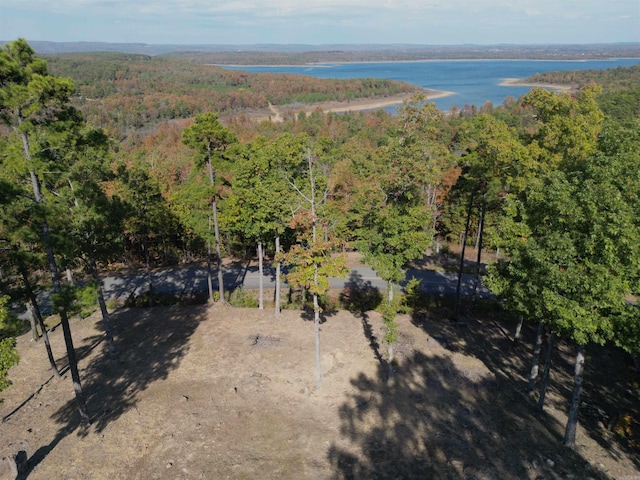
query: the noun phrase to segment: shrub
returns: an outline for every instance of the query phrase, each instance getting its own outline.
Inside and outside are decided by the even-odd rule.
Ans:
[[[337,311],[340,307],[340,300],[334,296],[331,296],[327,291],[327,293],[320,295],[318,299],[319,305],[322,309],[322,311],[326,312]],[[311,302],[309,306],[310,309],[313,309],[312,299],[311,297]]]
[[[24,322],[23,322],[9,312],[7,305],[9,301],[9,296],[0,296],[0,339],[7,337],[14,337],[19,335],[24,332],[25,328]]]
[[[6,389],[11,383],[7,378],[9,369],[14,365],[18,363],[19,357],[16,348],[16,341],[14,337],[10,337],[0,340],[0,391]]]
[[[298,310],[302,310],[305,308],[306,300],[305,295],[305,291],[301,290],[295,290],[290,288],[288,294],[286,298],[286,302],[283,302],[282,308],[287,309]]]
[[[405,290],[405,294],[402,299],[402,306],[407,308],[409,310],[414,310],[420,308],[421,300],[420,290],[421,286],[421,281],[413,276],[407,283]]]
[[[106,303],[107,309],[110,310],[114,310],[120,307],[121,306],[121,302],[118,299],[114,298],[110,298]]]
[[[249,308],[258,308],[258,302],[256,298],[250,293],[245,290],[241,287],[237,287],[230,295],[229,298],[229,302],[232,306],[236,307]]]
[[[77,286],[65,285],[61,293],[52,295],[52,301],[55,308],[62,307],[71,315],[77,314],[82,318],[89,317],[96,309],[98,285],[94,282],[89,282],[82,286]]]
[[[98,286],[95,282],[91,282],[81,287],[77,287],[76,298],[76,308],[78,313],[81,318],[85,318],[91,315],[96,310]]]
[[[635,418],[633,414],[625,413],[620,415],[614,426],[614,431],[620,436],[624,438],[629,447],[633,449],[640,449],[640,422]]]
[[[11,335],[16,326],[16,319],[9,311],[7,307],[8,297],[4,296],[0,296],[0,391],[4,390],[11,384],[7,377],[8,372],[11,367],[18,363],[19,357],[16,348],[16,343],[15,338]]]

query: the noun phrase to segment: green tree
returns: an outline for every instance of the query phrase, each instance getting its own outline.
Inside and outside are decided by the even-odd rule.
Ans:
[[[519,140],[516,132],[503,121],[491,115],[482,114],[471,119],[462,135],[466,137],[469,152],[463,159],[464,165],[463,172],[458,181],[456,188],[463,198],[468,198],[464,238],[458,275],[455,307],[457,316],[460,300],[460,288],[468,233],[473,210],[478,210],[476,274],[475,286],[479,283],[481,257],[487,214],[498,211],[504,199],[509,195],[517,195],[537,169],[537,165],[532,158],[528,149]]]
[[[530,178],[559,169],[566,172],[577,168],[595,152],[599,145],[599,135],[603,127],[603,115],[596,102],[601,89],[593,84],[581,89],[577,95],[559,94],[541,89],[534,89],[522,98],[523,109],[521,113],[525,129],[521,137],[526,144],[530,153],[530,168],[522,169],[521,176],[526,186]],[[541,343],[542,325],[539,325],[530,379],[530,388],[533,389],[537,375],[537,367],[539,347]],[[548,365],[541,383],[539,407],[542,408],[547,380]],[[515,225],[507,226],[505,222],[501,222],[498,239],[508,238],[509,234],[508,229]],[[517,187],[511,194],[517,193]],[[502,228],[507,235],[501,233]]]
[[[28,312],[31,325],[33,339],[37,341],[40,337],[36,323],[39,325],[51,369],[56,377],[60,376],[52,351],[47,331],[37,299],[35,289],[36,282],[31,272],[43,268],[43,262],[42,255],[38,253],[36,247],[39,241],[39,233],[31,227],[31,219],[35,213],[36,204],[29,195],[29,190],[22,185],[16,184],[0,179],[0,240],[3,246],[0,266],[3,270],[3,277],[12,278],[12,272],[22,280],[22,288],[18,286],[16,282],[6,282],[11,285],[3,285],[7,292],[11,290],[15,300],[24,301]],[[12,172],[5,169],[6,165],[0,162],[0,175],[7,175],[13,179]]]
[[[67,184],[59,193],[59,198],[66,204],[61,207],[69,213],[65,218],[65,225],[61,225],[59,230],[65,230],[65,244],[69,257],[81,259],[84,268],[92,277],[97,287],[97,297],[105,329],[110,355],[115,356],[116,350],[111,323],[105,300],[104,291],[98,268],[98,261],[108,261],[117,258],[121,252],[124,209],[116,197],[108,197],[103,188],[103,183],[114,178],[109,164],[110,144],[108,137],[102,131],[88,127],[81,131],[72,154],[75,157],[67,173]]]
[[[443,203],[447,193],[451,186],[451,175],[456,175],[458,171],[455,160],[447,144],[450,141],[442,114],[432,102],[428,102],[424,94],[417,94],[403,104],[398,111],[398,126],[394,132],[392,148],[394,157],[404,159],[398,163],[398,167],[404,169],[413,176],[412,181],[417,183],[420,195],[429,214],[424,230],[433,237],[437,234],[436,228],[443,211]]]
[[[330,277],[343,278],[349,273],[345,265],[345,256],[332,256],[334,244],[320,237],[318,230],[322,220],[321,211],[327,196],[326,179],[309,147],[297,173],[305,172],[303,175],[287,176],[287,182],[296,193],[299,202],[291,225],[298,231],[298,244],[292,246],[288,252],[281,257],[285,263],[291,265],[293,269],[285,276],[291,286],[305,288],[313,297],[316,374],[316,387],[322,388],[322,373],[320,359],[320,314],[322,310],[318,298],[330,289]],[[306,172],[302,168],[306,166]]]
[[[138,159],[128,168],[121,164],[118,169],[119,193],[125,208],[124,233],[133,243],[133,247],[139,247],[143,257],[147,274],[149,302],[153,307],[155,294],[151,267],[153,258],[152,249],[152,243],[169,232],[175,231],[177,222],[161,192],[159,184],[151,175],[147,164]]]
[[[183,131],[182,142],[195,150],[198,154],[196,162],[199,166],[206,166],[211,188],[210,198],[217,260],[218,285],[220,300],[224,302],[224,287],[222,265],[221,245],[217,207],[216,176],[225,151],[232,145],[238,142],[236,135],[221,124],[216,113],[208,112],[196,116],[194,123]],[[213,299],[213,294],[211,290],[211,274],[209,269],[210,298]]]
[[[419,173],[423,159],[404,156],[392,149],[386,149],[381,152],[358,194],[362,196],[365,202],[356,202],[357,206],[367,205],[362,212],[362,219],[355,245],[365,260],[387,284],[387,297],[384,309],[384,317],[387,333],[389,376],[393,373],[393,351],[396,327],[395,321],[396,307],[394,300],[394,285],[405,278],[404,268],[408,262],[422,257],[431,243],[434,234],[427,233],[425,226],[429,224],[431,212],[423,197],[423,178]]]
[[[302,154],[307,140],[306,136],[295,136],[286,134],[276,137],[272,142],[263,137],[256,138],[248,147],[245,155],[238,159],[234,169],[234,176],[232,182],[232,195],[225,201],[225,210],[228,224],[245,238],[257,242],[260,278],[259,306],[262,310],[264,304],[263,267],[264,244],[274,242],[276,255],[280,254],[280,239],[287,229],[291,218],[291,210],[290,205],[293,193],[290,186],[283,177],[283,170]],[[278,316],[280,312],[280,281],[281,269],[280,262],[276,260],[276,291],[275,312]]]
[[[532,109],[536,126],[530,139],[530,146],[535,158],[549,168],[566,167],[574,163],[586,160],[597,151],[598,136],[602,128],[604,116],[597,103],[597,99],[603,89],[596,85],[588,85],[580,89],[576,96],[566,93],[560,94],[543,89],[533,89],[521,98],[523,105]]]
[[[44,172],[62,172],[66,166],[58,154],[74,147],[68,140],[79,124],[80,116],[68,103],[74,87],[69,79],[62,79],[49,75],[44,61],[35,57],[33,51],[25,40],[21,39],[5,46],[0,52],[0,121],[12,130],[9,143],[20,146],[21,150],[11,149],[8,159],[12,162],[17,176],[26,175],[31,183],[34,202],[40,207],[45,206],[42,187],[43,183],[42,176]],[[74,389],[80,414],[83,422],[90,422],[83,393],[65,304],[58,304],[57,309],[60,316]],[[59,295],[63,290],[54,251],[49,224],[45,217],[40,217],[41,233],[55,292]]]
[[[640,163],[637,156],[597,156],[583,162],[576,170],[566,173],[555,171],[529,186],[510,212],[520,226],[520,235],[509,238],[509,259],[501,262],[491,270],[488,284],[496,294],[509,295],[520,310],[534,318],[545,319],[553,333],[564,336],[576,344],[574,386],[564,440],[565,445],[574,446],[586,347],[590,343],[601,344],[608,340],[616,341],[616,326],[624,319],[632,320],[625,297],[637,290],[640,274],[640,229],[637,194],[640,184]],[[620,177],[618,172],[626,172],[630,176]]]

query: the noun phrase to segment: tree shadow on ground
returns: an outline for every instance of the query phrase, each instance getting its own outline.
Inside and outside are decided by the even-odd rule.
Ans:
[[[593,470],[585,459],[572,450],[558,448],[562,438],[562,428],[552,416],[533,412],[525,398],[517,392],[505,395],[501,383],[494,376],[461,369],[446,355],[428,355],[415,351],[405,358],[391,381],[387,382],[386,368],[380,364],[377,374],[371,378],[363,373],[350,381],[356,391],[340,408],[342,439],[329,447],[327,455],[333,467],[333,479],[385,479],[392,478],[415,479],[543,479],[578,478],[606,478],[601,473]]]
[[[419,312],[412,314],[412,323],[425,331],[432,341],[436,341],[450,352],[463,354],[480,360],[495,377],[500,387],[500,396],[521,398],[529,413],[539,418],[538,422],[546,422],[547,415],[540,415],[537,410],[537,387],[534,395],[527,392],[527,381],[531,366],[536,330],[533,325],[523,325],[521,342],[514,349],[513,336],[517,319],[499,310],[487,308],[472,316],[467,315],[459,322],[443,321],[436,315]],[[630,387],[637,378],[627,355],[619,349],[611,346],[601,347],[593,345],[588,347],[579,422],[589,436],[597,442],[613,459],[620,459],[624,454],[640,468],[640,452],[616,437],[614,427],[617,416],[640,410],[640,398]],[[574,347],[559,339],[552,353],[552,364],[545,405],[566,413],[573,387]],[[564,452],[561,438],[556,441],[555,447]],[[544,362],[547,345],[546,341],[539,361]],[[540,373],[545,366],[541,362]]]
[[[223,280],[226,286],[228,285],[231,290],[242,286],[249,272],[258,272],[259,266],[251,267],[252,257],[245,257],[247,258],[235,260],[224,268]],[[218,273],[214,268],[214,274]]]
[[[177,368],[189,349],[189,340],[202,320],[207,318],[206,305],[185,309],[178,307],[162,307],[143,309],[122,309],[112,314],[111,319],[118,352],[117,358],[109,359],[107,342],[101,342],[103,334],[86,338],[75,348],[80,361],[81,377],[88,410],[91,418],[91,425],[82,425],[74,397],[51,416],[60,427],[54,438],[49,444],[42,446],[29,458],[26,471],[18,478],[26,479],[33,470],[56,446],[62,439],[74,432],[81,436],[85,436],[92,432],[101,432],[109,424],[136,407],[139,395],[154,382],[165,378]],[[92,356],[85,365],[83,361],[99,343],[102,347],[102,354]]]
[[[382,295],[378,289],[369,280],[365,281],[361,275],[355,271],[352,271],[340,296],[340,303],[356,317],[361,320],[364,334],[379,364],[384,364],[377,336],[373,333],[373,328],[369,320],[369,312],[376,309],[382,303]]]
[[[640,473],[640,420],[637,415],[640,410],[640,377],[635,367],[632,357],[620,349],[610,346],[589,345],[586,350],[587,355],[579,422],[612,458],[619,459],[623,453],[633,460],[636,467]],[[628,431],[624,431],[628,425]],[[625,432],[624,436],[619,434]]]
[[[208,293],[208,272],[206,266],[196,265],[186,265],[169,268],[153,269],[151,276],[155,295],[173,295],[180,299],[188,299],[199,294]],[[139,297],[149,290],[148,276],[143,269],[136,272],[114,276],[105,277],[105,294],[107,298],[113,298],[123,302],[132,296]],[[225,291],[232,290],[243,285],[248,273],[258,272],[258,267],[249,266],[249,260],[240,260],[223,267],[223,279]],[[218,272],[216,267],[212,267],[211,271],[212,279],[212,287],[214,291],[218,291]],[[275,269],[267,265],[264,270],[266,278],[275,278]]]
[[[319,318],[319,322],[321,325],[327,322],[328,318],[335,316],[338,312],[338,310],[334,308],[324,308],[320,313]],[[315,311],[311,308],[304,308],[301,313],[301,317],[304,321],[313,322],[315,321]]]
[[[412,324],[423,330],[435,341],[452,353],[459,353],[472,356],[481,360],[494,375],[501,381],[520,383],[525,378],[530,361],[526,354],[526,345],[533,341],[532,332],[528,328],[523,329],[521,347],[517,350],[513,350],[513,342],[510,333],[515,331],[515,324],[497,311],[488,312],[486,320],[479,320],[473,316],[465,315],[457,321],[443,320],[437,312],[429,313],[422,311],[412,313],[411,320]],[[446,312],[443,317],[448,318]]]

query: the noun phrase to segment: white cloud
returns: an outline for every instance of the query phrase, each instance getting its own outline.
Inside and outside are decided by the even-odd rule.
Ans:
[[[637,0],[466,0],[282,0],[237,0],[233,1],[207,0],[31,0],[2,0],[3,6],[18,9],[38,10],[42,12],[96,14],[107,11],[124,15],[150,14],[175,15],[198,14],[236,14],[253,13],[257,15],[288,16],[303,15],[310,11],[321,12],[351,12],[358,9],[375,10],[390,13],[403,14],[410,18],[411,14],[452,12],[463,16],[472,12],[477,13],[487,12],[492,13],[534,15],[563,15],[578,11],[586,12],[593,11],[601,12],[614,10],[619,14],[637,15],[639,8]]]
[[[211,41],[227,40],[220,32],[230,32],[248,42],[256,40],[309,43],[326,42],[345,42],[349,40],[364,43],[450,43],[525,42],[532,38],[543,38],[548,42],[570,40],[578,42],[598,41],[629,41],[640,37],[637,26],[640,22],[640,6],[638,0],[228,0],[0,0],[0,23],[8,32],[10,27],[20,35],[43,39],[56,29],[62,30],[66,20],[74,25],[63,32],[66,38],[72,36],[88,39],[100,32],[102,39],[109,38],[109,26],[120,22],[121,28],[111,34],[153,43],[184,38],[180,43],[190,42],[195,38]],[[38,16],[43,19],[33,33],[18,31],[19,17],[24,25],[33,25]],[[610,24],[608,33],[599,27],[605,23]],[[627,27],[615,27],[615,21]]]

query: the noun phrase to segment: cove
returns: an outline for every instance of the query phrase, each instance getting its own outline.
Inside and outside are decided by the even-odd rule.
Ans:
[[[517,98],[529,91],[532,87],[518,86],[500,86],[501,82],[508,78],[525,78],[537,73],[543,73],[551,71],[567,71],[593,69],[606,69],[632,66],[640,63],[640,59],[626,59],[570,61],[526,60],[448,60],[404,62],[331,63],[295,66],[221,66],[222,68],[255,72],[267,72],[305,75],[320,78],[342,79],[353,78],[373,78],[392,79],[406,82],[430,89],[455,92],[454,95],[432,100],[440,110],[447,110],[454,106],[475,105],[479,107],[487,101],[499,106],[509,95]]]

